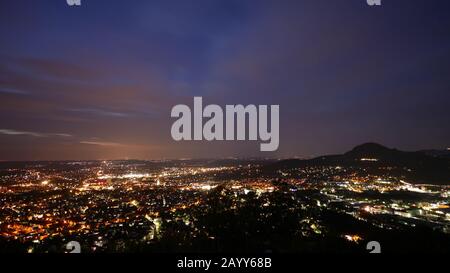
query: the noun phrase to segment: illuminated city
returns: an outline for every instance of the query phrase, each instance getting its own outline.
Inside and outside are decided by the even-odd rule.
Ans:
[[[450,185],[413,184],[394,176],[370,174],[369,169],[356,166],[320,165],[297,168],[272,168],[286,161],[266,160],[178,160],[174,161],[105,161],[2,163],[0,193],[2,212],[0,220],[2,245],[10,250],[33,252],[65,252],[64,243],[74,239],[81,242],[85,252],[164,251],[221,251],[241,249],[245,251],[321,251],[320,246],[314,246],[323,239],[340,251],[355,251],[369,240],[383,238],[378,230],[389,233],[423,230],[444,239],[436,243],[448,244],[450,237]],[[297,241],[298,245],[286,244],[281,231],[290,231],[289,240]],[[226,239],[244,237],[245,244],[238,240],[230,244]],[[348,226],[340,226],[340,221],[349,222]],[[268,240],[265,244],[259,241],[260,236]],[[431,249],[439,252],[439,244]],[[278,238],[271,238],[272,229]],[[370,160],[367,164],[378,161]]]

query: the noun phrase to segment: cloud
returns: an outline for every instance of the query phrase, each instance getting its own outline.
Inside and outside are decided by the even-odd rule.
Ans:
[[[35,137],[45,137],[45,135],[43,134],[38,133],[34,132],[20,131],[5,129],[0,129],[0,133],[6,135],[23,135]]]
[[[123,144],[112,142],[93,141],[92,141],[83,141],[79,142],[82,144],[91,145],[99,146],[112,147],[119,147],[124,146]]]
[[[100,109],[86,108],[87,109],[83,108],[79,109],[66,109],[71,112],[84,113],[95,115],[113,117],[118,117],[120,118],[129,116],[129,114],[125,113],[112,111],[108,111]]]
[[[65,137],[73,137],[73,135],[69,134],[62,133],[59,133],[55,134],[50,134],[54,136]]]
[[[8,129],[0,129],[0,134],[7,135],[18,135],[36,137],[42,138],[47,137],[73,137],[72,135],[64,133],[43,133],[27,131],[20,131]]]
[[[29,93],[29,92],[21,90],[10,88],[1,88],[0,86],[0,93],[12,94],[17,95],[28,95]]]

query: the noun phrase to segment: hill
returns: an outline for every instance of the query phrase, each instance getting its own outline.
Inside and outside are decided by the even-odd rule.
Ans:
[[[369,174],[378,175],[389,175],[403,178],[413,183],[436,184],[450,184],[450,159],[445,157],[436,157],[423,152],[407,152],[385,147],[385,146],[375,143],[365,143],[354,148],[350,151],[340,155],[328,155],[306,160],[302,160],[292,159],[279,161],[273,164],[267,165],[265,171],[271,172],[296,168],[330,166],[358,167]]]

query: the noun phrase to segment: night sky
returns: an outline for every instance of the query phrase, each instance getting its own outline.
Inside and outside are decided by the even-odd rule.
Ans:
[[[377,142],[387,146],[407,150],[447,148],[450,144],[450,0],[384,0],[381,7],[369,7],[364,0],[329,1],[200,0],[160,1],[138,0],[82,0],[82,7],[69,7],[64,0],[0,0],[0,160],[117,159],[146,159],[208,157],[290,157],[342,153],[363,142]],[[170,110],[174,105],[182,103],[192,105],[193,96],[203,96],[204,104],[280,104],[280,146],[278,152],[264,153],[259,152],[259,142],[176,142],[172,140]]]

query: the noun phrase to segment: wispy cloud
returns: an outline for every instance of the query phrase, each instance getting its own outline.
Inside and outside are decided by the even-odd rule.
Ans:
[[[8,94],[19,95],[27,95],[30,93],[26,91],[25,91],[12,88],[4,88],[0,87],[0,93]]]
[[[50,134],[50,135],[62,137],[73,137],[73,135],[64,133],[57,133],[55,134]]]
[[[35,132],[19,131],[7,129],[0,129],[0,133],[6,135],[23,135],[35,137],[45,137],[45,135],[40,133]]]
[[[68,111],[73,112],[83,113],[95,115],[99,116],[116,117],[122,118],[124,117],[128,117],[129,115],[130,114],[120,112],[110,111],[105,110],[101,109],[87,108],[77,108],[73,109],[67,109]]]
[[[79,143],[89,145],[101,146],[110,147],[116,147],[125,146],[125,145],[118,143],[112,142],[94,141],[82,141]]]
[[[72,137],[72,135],[63,133],[45,133],[26,131],[21,131],[9,129],[0,129],[0,134],[7,135],[18,135],[36,137],[42,138],[47,137]]]

